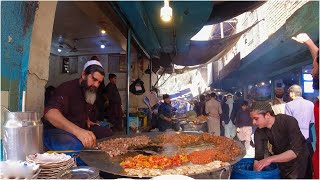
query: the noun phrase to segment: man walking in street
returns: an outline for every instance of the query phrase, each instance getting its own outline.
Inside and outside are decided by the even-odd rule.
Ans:
[[[216,98],[216,94],[215,93],[211,93],[210,95],[211,99],[210,100],[206,102],[205,106],[205,110],[208,116],[208,132],[211,133],[212,133],[217,136],[220,136],[220,114],[222,114],[222,110],[220,102],[215,99]]]

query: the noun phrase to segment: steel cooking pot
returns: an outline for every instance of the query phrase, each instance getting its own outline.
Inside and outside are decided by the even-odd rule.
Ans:
[[[38,153],[43,153],[43,125],[39,117],[38,113],[34,112],[6,112],[4,115],[4,123],[2,131],[3,131],[2,137],[4,150],[4,160],[26,160],[26,156],[31,154]]]

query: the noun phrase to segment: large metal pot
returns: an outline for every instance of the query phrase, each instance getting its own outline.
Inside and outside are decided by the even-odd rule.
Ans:
[[[4,116],[3,136],[4,156],[4,160],[26,160],[26,156],[31,154],[38,153],[43,153],[43,125],[39,117],[38,113],[34,112],[6,112]]]

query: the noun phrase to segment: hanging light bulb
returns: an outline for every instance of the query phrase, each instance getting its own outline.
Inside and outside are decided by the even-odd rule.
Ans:
[[[161,8],[160,12],[160,16],[163,21],[168,22],[172,19],[172,9],[169,5],[169,0],[164,0],[164,7]]]
[[[60,44],[58,49],[56,50],[60,53],[61,52],[63,48],[62,44]]]
[[[101,29],[101,34],[106,34],[106,30],[105,29]]]

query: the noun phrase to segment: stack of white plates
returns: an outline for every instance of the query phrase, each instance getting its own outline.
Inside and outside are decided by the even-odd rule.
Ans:
[[[0,164],[0,179],[31,179],[29,178],[35,179],[37,178],[40,172],[40,170],[39,165],[38,165],[34,163],[30,163],[23,161],[16,161],[9,160],[5,161],[1,161]]]
[[[74,159],[70,156],[69,155],[54,153],[50,154],[48,153],[40,154],[36,154],[30,155],[26,157],[27,162],[35,163],[39,165],[41,170],[37,178],[40,179],[55,179],[58,173],[65,170],[76,166]]]

